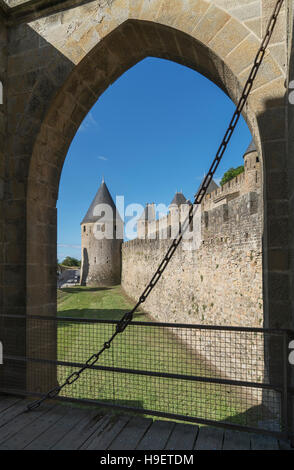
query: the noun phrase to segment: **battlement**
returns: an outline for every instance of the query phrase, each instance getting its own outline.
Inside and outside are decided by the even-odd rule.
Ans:
[[[233,197],[237,197],[242,194],[246,193],[246,177],[245,171],[231,180],[210,193],[206,195],[202,203],[202,208],[208,210],[213,207],[213,205],[222,201],[222,199],[231,194]]]
[[[201,205],[203,210],[210,210],[217,206],[250,192],[259,192],[261,187],[261,166],[258,158],[254,157],[255,159],[254,163],[247,160],[245,160],[244,172],[238,175],[234,178],[218,188],[206,195]]]
[[[244,155],[244,171],[220,187],[218,187],[213,180],[209,186],[208,191],[201,204],[201,222],[196,222],[200,229],[201,224],[201,232],[203,232],[203,228],[207,229],[209,224],[211,226],[213,220],[218,219],[218,222],[214,224],[216,231],[220,230],[219,223],[222,227],[223,222],[228,222],[230,217],[235,224],[239,214],[238,204],[242,204],[242,212],[245,217],[247,209],[250,211],[248,215],[252,215],[254,209],[256,213],[259,208],[255,207],[258,202],[256,197],[250,196],[248,202],[248,207],[243,205],[240,198],[247,195],[260,194],[261,184],[261,167],[257,151],[253,151]],[[187,213],[178,219],[172,217],[171,209],[168,215],[158,220],[154,220],[155,211],[152,218],[148,223],[148,218],[139,221],[138,226],[138,237],[152,241],[164,238],[162,232],[166,226],[167,231],[167,238],[171,238],[171,232],[174,234],[173,228],[181,223],[186,218]],[[222,207],[223,217],[215,217],[211,212],[219,207]],[[228,204],[233,207],[230,202],[237,199],[235,210],[229,211]],[[177,217],[184,205],[179,205],[176,209],[176,215]],[[177,193],[176,197],[182,197],[185,202],[184,196],[180,193]],[[194,219],[196,221],[197,213]],[[146,214],[147,207],[144,214]],[[202,220],[204,214],[204,221]]]
[[[247,244],[260,238],[262,223],[262,201],[260,191],[258,192],[251,192],[234,197],[219,205],[212,204],[207,210],[203,210],[202,205],[198,217],[196,237],[197,241],[193,249],[197,249],[204,245],[222,244],[241,245]],[[171,241],[171,227],[169,226],[167,232],[168,237],[165,239],[159,231],[151,233],[153,238],[137,238],[123,243],[123,251],[140,251],[157,249],[160,247],[167,249]],[[193,243],[187,240],[184,242]]]
[[[170,239],[161,239],[159,238],[159,234],[157,231],[156,235],[155,233],[156,237],[155,239],[143,239],[135,238],[135,239],[124,242],[122,246],[124,250],[125,249],[144,248],[148,246],[152,248],[152,246],[157,246],[160,244],[170,244]]]

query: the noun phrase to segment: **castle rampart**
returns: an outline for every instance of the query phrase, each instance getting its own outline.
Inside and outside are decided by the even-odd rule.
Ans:
[[[263,326],[262,264],[262,197],[260,187],[260,171],[259,163],[256,172],[255,185],[249,186],[246,171],[222,187],[210,193],[201,206],[201,241],[198,249],[189,250],[189,241],[181,244],[161,280],[145,303],[144,308],[156,319],[162,321],[220,325]],[[137,239],[124,243],[122,249],[122,285],[127,294],[136,299],[152,277],[155,267],[165,255],[171,240],[161,240],[158,232],[155,239]],[[247,192],[249,188],[256,190]]]

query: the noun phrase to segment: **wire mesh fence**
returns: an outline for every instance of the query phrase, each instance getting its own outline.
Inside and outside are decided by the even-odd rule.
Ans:
[[[273,433],[285,433],[287,429],[287,409],[288,375],[287,356],[288,332],[279,330],[170,324],[147,322],[132,322],[126,330],[116,338],[111,348],[104,351],[97,364],[86,369],[75,383],[62,389],[60,397],[72,400],[95,402],[108,407],[133,410],[143,413],[208,424],[214,423],[252,430],[262,430]],[[1,329],[4,343],[4,372],[0,377],[0,388],[6,391],[22,391],[28,394],[41,394],[58,384],[63,383],[70,374],[82,366],[88,358],[104,344],[115,331],[117,321],[59,317],[55,318],[34,316],[18,317],[8,316],[2,319]],[[13,344],[20,353],[5,348],[5,343],[10,337],[17,338]]]

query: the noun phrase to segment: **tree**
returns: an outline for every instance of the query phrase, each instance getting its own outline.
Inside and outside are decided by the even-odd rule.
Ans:
[[[244,165],[243,165],[236,168],[231,168],[225,172],[220,182],[221,187],[222,186],[226,183],[234,178],[238,175],[244,172]]]
[[[60,263],[64,266],[73,267],[80,267],[81,265],[81,261],[75,258],[68,256],[62,261],[64,262]]]

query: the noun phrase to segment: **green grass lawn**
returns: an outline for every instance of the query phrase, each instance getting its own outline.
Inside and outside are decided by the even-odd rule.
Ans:
[[[86,370],[80,379],[72,385],[63,389],[63,395],[78,398],[94,399],[107,403],[117,403],[128,406],[133,406],[156,411],[160,411],[221,421],[222,420],[244,424],[253,424],[258,418],[260,406],[253,408],[248,412],[248,397],[245,393],[247,403],[239,398],[240,391],[228,386],[183,380],[100,370]],[[130,325],[123,333],[115,338],[111,348],[103,353],[97,365],[189,375],[200,375],[213,376],[216,374],[197,352],[193,351],[169,329],[149,325],[136,326]],[[124,313],[130,310],[133,304],[123,293],[119,286],[108,288],[72,287],[58,291],[58,316],[116,320],[121,319]],[[94,353],[98,351],[114,332],[115,325],[102,323],[96,324],[90,323],[60,322],[58,329],[58,360],[83,363]],[[63,381],[69,373],[75,371],[77,367],[58,366],[58,382]],[[134,321],[151,321],[144,312],[135,312]]]

